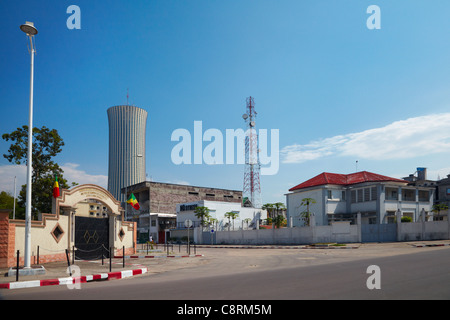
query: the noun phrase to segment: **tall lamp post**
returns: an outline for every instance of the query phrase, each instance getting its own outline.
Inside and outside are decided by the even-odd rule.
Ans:
[[[36,51],[33,41],[33,38],[38,32],[33,23],[28,21],[19,28],[28,36],[30,43],[31,64],[30,87],[29,114],[28,139],[27,175],[26,205],[25,228],[25,242],[24,265],[25,268],[31,268],[31,206],[32,184],[32,155],[33,109],[33,89],[34,67],[34,55]]]

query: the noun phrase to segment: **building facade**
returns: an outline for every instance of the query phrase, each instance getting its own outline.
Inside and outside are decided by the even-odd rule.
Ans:
[[[127,191],[128,196],[133,193],[140,205],[140,210],[136,211],[128,204],[127,210],[133,214],[162,213],[177,214],[177,204],[202,200],[210,200],[237,203],[240,205],[242,201],[242,191],[214,188],[203,187],[187,185],[175,184],[150,181],[143,182],[128,186]],[[123,187],[122,191],[124,194],[125,190]]]
[[[196,216],[195,209],[198,207],[207,207],[209,210],[209,215],[214,221],[209,227],[217,231],[247,229],[256,229],[259,225],[261,221],[267,219],[267,211],[259,208],[243,207],[240,203],[216,201],[202,200],[198,201],[177,204],[177,228],[185,229],[185,220],[191,220],[194,228],[200,226],[201,220]],[[229,212],[236,213],[236,217],[234,220],[227,217],[225,214]]]
[[[242,191],[202,187],[149,181],[145,181],[127,187],[122,189],[122,193],[127,192],[128,196],[134,194],[140,206],[140,210],[136,210],[127,203],[128,219],[137,222],[138,232],[138,238],[142,241],[151,237],[159,243],[163,243],[167,237],[166,233],[168,229],[176,228],[177,205],[183,203],[204,200],[216,200],[241,206],[242,200]]]
[[[107,110],[109,125],[109,156],[108,179],[108,191],[123,204],[126,200],[125,195],[121,193],[121,189],[134,184],[144,181],[146,177],[145,160],[145,151],[147,111],[137,107],[128,105],[116,106],[112,107]]]
[[[293,226],[303,226],[302,212],[306,212],[306,206],[301,204],[303,199],[308,198],[315,199],[309,206],[309,211],[314,214],[317,225],[327,225],[339,221],[349,221],[354,224],[358,213],[361,213],[361,224],[382,224],[395,223],[398,210],[402,215],[410,217],[413,222],[419,221],[423,215],[425,221],[431,221],[433,217],[432,207],[435,187],[417,186],[409,185],[407,181],[364,171],[350,174],[323,173],[290,189],[286,197],[288,222],[291,222]]]

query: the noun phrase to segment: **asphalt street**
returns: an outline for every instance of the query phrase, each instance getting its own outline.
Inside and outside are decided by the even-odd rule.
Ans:
[[[182,268],[169,269],[121,280],[82,284],[81,289],[69,289],[63,286],[0,291],[1,298],[8,300],[31,300],[35,299],[68,300],[188,300],[294,300],[311,299],[354,300],[371,299],[382,300],[439,299],[450,300],[450,247],[432,248],[408,248],[396,251],[395,247],[386,247],[373,245],[352,250],[298,250],[224,249],[204,249],[204,258],[197,258],[197,262]],[[379,289],[369,289],[367,285],[368,278],[373,275],[367,269],[373,265],[379,267]]]

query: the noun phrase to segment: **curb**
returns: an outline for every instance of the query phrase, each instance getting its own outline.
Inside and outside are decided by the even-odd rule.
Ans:
[[[65,285],[82,283],[86,283],[91,281],[108,280],[120,279],[130,277],[137,275],[146,273],[149,270],[146,268],[139,268],[141,269],[128,270],[116,272],[106,273],[77,277],[68,277],[55,279],[43,280],[36,280],[17,282],[6,283],[0,284],[0,289],[15,289],[37,287],[47,286],[54,285]]]
[[[236,249],[357,249],[360,247],[356,246],[350,246],[352,247],[344,246],[319,246],[321,247],[315,246],[317,247],[311,246],[229,246],[225,245],[221,246],[213,245],[215,246],[196,246],[199,248],[215,248]]]
[[[417,245],[413,244],[414,247],[434,247],[445,246],[449,246],[450,244],[425,244]]]
[[[125,256],[125,259],[135,259],[154,258],[178,258],[197,257],[201,257],[204,255],[198,254],[194,255],[176,255],[158,256],[150,256],[145,255],[141,256],[139,255],[135,255]],[[123,259],[123,256],[114,256],[114,258],[121,259]]]

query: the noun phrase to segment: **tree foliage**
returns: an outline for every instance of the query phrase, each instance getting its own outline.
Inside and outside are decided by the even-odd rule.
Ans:
[[[4,191],[3,191],[1,192],[0,193],[0,209],[10,209],[11,211],[10,218],[14,217],[13,216],[14,202],[14,196]],[[20,207],[19,208],[18,202],[16,197],[16,213],[15,218],[18,219],[23,219],[25,216],[25,209]]]
[[[208,207],[200,206],[199,206],[195,208],[194,213],[195,211],[195,216],[201,220],[201,225],[205,227],[205,223],[209,220],[210,217],[209,212],[210,211]]]
[[[313,198],[303,198],[301,201],[300,207],[301,206],[306,206],[306,210],[301,212],[300,214],[305,224],[305,226],[310,226],[310,218],[311,214],[310,209],[310,205],[316,203],[316,200]]]
[[[233,231],[234,229],[234,220],[240,215],[238,214],[240,213],[236,212],[230,211],[232,212],[226,212],[224,216],[229,219],[229,223],[231,218],[233,221]]]
[[[285,225],[286,221],[285,217],[281,214],[286,208],[285,204],[280,202],[276,202],[278,203],[267,203],[262,206],[262,209],[267,210],[268,214],[268,218],[270,218],[277,228],[280,228],[284,223]]]
[[[32,159],[32,215],[35,220],[38,213],[50,213],[52,208],[52,192],[55,175],[57,175],[60,188],[69,188],[67,181],[63,177],[63,171],[53,159],[56,156],[61,152],[64,145],[63,140],[56,129],[49,129],[44,126],[41,128],[33,128]],[[28,126],[24,125],[11,133],[6,133],[2,135],[2,139],[6,141],[12,141],[7,154],[2,154],[9,162],[18,165],[23,164],[27,165],[28,141]],[[26,184],[23,185],[18,198],[18,205],[25,208],[26,202]]]

